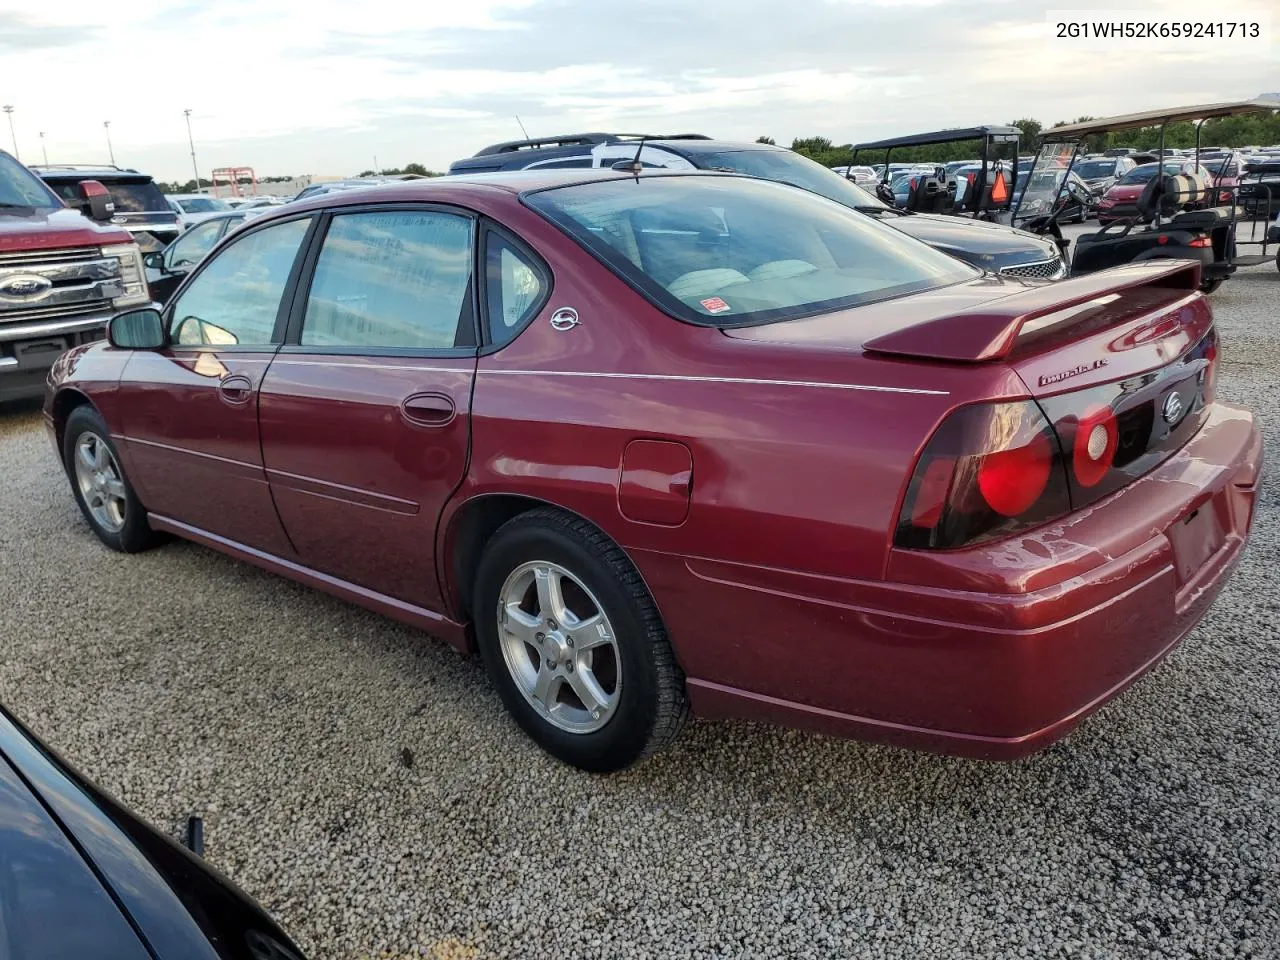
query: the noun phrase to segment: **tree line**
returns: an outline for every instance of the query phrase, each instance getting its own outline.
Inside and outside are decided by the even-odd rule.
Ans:
[[[1201,137],[1201,148],[1216,147],[1266,146],[1280,143],[1280,113],[1258,113],[1209,120],[1204,124]],[[892,156],[893,161],[936,163],[978,158],[981,151],[981,141],[961,141],[953,143],[894,149]],[[1132,147],[1139,150],[1153,150],[1159,145],[1159,126],[1087,137],[1085,145],[1087,152],[1098,152],[1117,147]],[[853,144],[836,145],[829,138],[817,136],[794,139],[790,148],[826,166],[838,166],[853,163]],[[1039,121],[1027,117],[1010,123],[1022,131],[1021,149],[1024,153],[1032,150],[1042,135],[1051,136],[1054,127],[1096,119],[1088,115],[1069,121],[1061,121],[1046,130]],[[1195,124],[1186,122],[1169,125],[1165,132],[1165,148],[1191,149],[1195,146]],[[858,162],[870,164],[883,161],[883,153],[876,157],[864,152],[859,155]],[[757,142],[774,144],[775,140],[767,136],[758,138]]]

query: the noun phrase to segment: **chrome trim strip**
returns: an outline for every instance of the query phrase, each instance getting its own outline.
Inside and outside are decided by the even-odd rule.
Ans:
[[[106,326],[113,314],[99,314],[71,320],[40,323],[36,322],[22,325],[7,325],[0,322],[0,341],[10,341],[84,331]]]
[[[566,377],[583,378],[622,379],[677,382],[712,383],[771,386],[789,386],[935,396],[948,396],[949,391],[864,384],[847,384],[812,381],[636,373],[503,369],[481,369],[476,370],[481,375]],[[277,357],[275,364],[361,368],[373,366],[375,364],[340,361],[301,360]],[[394,364],[390,369],[427,372],[458,373],[465,371],[457,367],[442,367]]]
[[[17,366],[19,362],[16,358],[6,357],[0,357],[0,369],[12,366]]]

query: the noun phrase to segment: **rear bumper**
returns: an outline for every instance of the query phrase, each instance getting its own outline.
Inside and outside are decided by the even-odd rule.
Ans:
[[[1251,521],[1262,458],[1262,439],[1249,413],[1217,405],[1199,434],[1159,468],[1100,504],[1032,534],[969,550],[931,554],[922,565],[913,554],[894,554],[887,582],[852,581],[704,560],[685,559],[683,573],[638,561],[659,602],[686,673],[694,711],[702,716],[762,719],[860,739],[989,759],[1015,759],[1048,745],[1144,674],[1189,632],[1208,609],[1241,555]],[[723,611],[714,631],[705,630],[707,609]]]

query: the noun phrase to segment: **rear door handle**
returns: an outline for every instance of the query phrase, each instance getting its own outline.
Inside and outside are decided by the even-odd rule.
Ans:
[[[400,404],[402,417],[407,421],[418,426],[439,427],[448,425],[456,417],[456,406],[450,397],[441,393],[428,392],[411,395]]]
[[[248,402],[252,396],[253,390],[253,384],[247,376],[235,374],[224,377],[219,382],[217,388],[218,394],[223,401],[233,405],[242,405]]]

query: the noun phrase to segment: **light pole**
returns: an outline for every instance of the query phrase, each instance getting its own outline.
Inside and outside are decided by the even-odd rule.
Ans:
[[[114,154],[109,132],[110,121],[104,121],[103,125],[106,132],[106,139],[109,151],[110,165],[115,166]]]
[[[192,111],[191,109],[184,109],[183,113],[185,118],[188,133],[189,143],[195,181],[195,192],[198,194],[202,192],[200,182],[193,139],[191,129],[190,118]]]
[[[39,134],[40,142],[44,166],[48,166],[47,150],[45,144],[45,132],[41,131]]]
[[[3,111],[8,115],[8,122],[11,134],[11,138],[13,145],[15,159],[20,159],[17,145],[12,116],[15,108],[11,105],[3,105]]]

